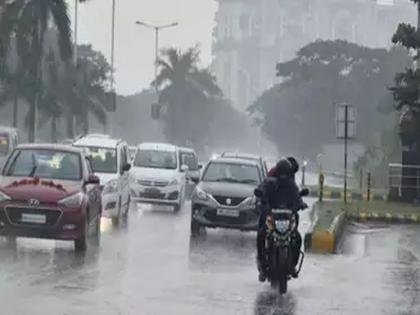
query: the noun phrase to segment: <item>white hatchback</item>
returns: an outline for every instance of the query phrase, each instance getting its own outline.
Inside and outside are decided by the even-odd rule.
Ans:
[[[122,215],[128,213],[130,202],[130,188],[129,171],[131,166],[129,162],[128,149],[127,143],[121,140],[111,138],[97,135],[89,135],[76,140],[73,145],[85,149],[88,157],[90,157],[91,165],[94,173],[99,177],[102,190],[102,196],[103,216],[110,217],[115,221],[119,221]]]
[[[131,173],[132,177],[131,189],[132,199],[140,203],[155,204],[172,207],[176,212],[182,208],[185,198],[186,174],[188,170],[188,166],[181,164],[181,160],[179,148],[173,145],[158,143],[143,143],[138,146]]]

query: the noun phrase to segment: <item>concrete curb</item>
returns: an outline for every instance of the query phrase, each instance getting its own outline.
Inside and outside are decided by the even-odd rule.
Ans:
[[[327,253],[332,254],[336,252],[336,248],[339,240],[344,229],[346,221],[346,214],[344,211],[339,214],[335,216],[333,220],[328,229],[324,230],[316,230],[312,233],[311,244],[311,251],[318,253]]]
[[[353,220],[360,221],[377,221],[393,223],[407,223],[416,224],[420,223],[420,214],[404,214],[384,213],[380,213],[368,211],[361,211],[357,212],[350,212],[347,214],[348,218]]]

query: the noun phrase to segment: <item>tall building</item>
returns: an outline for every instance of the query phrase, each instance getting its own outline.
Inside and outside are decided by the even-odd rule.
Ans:
[[[276,75],[276,63],[292,59],[298,50],[305,45],[318,39],[342,39],[371,47],[391,47],[391,37],[400,21],[415,23],[417,11],[414,5],[408,0],[217,0],[220,4],[215,18],[216,24],[214,32],[213,55],[213,70],[227,98],[231,99],[233,103],[238,109],[245,110],[262,92],[271,87],[277,82]]]

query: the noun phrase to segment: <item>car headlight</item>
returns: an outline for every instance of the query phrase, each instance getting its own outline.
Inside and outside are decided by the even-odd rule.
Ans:
[[[111,194],[117,192],[118,188],[118,181],[116,180],[110,180],[104,187],[103,194]]]
[[[256,205],[257,200],[255,196],[247,198],[245,203],[246,205],[250,205],[251,206]]]
[[[65,198],[61,199],[58,203],[64,205],[69,208],[73,208],[80,207],[82,203],[84,198],[84,194],[81,192],[74,194]]]
[[[6,194],[0,191],[0,202],[6,201],[11,199],[10,196],[9,196]]]
[[[169,184],[169,186],[175,186],[179,184],[179,183],[178,179],[176,179],[172,180]]]
[[[200,188],[196,188],[195,190],[195,194],[194,194],[196,198],[201,200],[206,201],[209,199],[209,195],[201,189]]]

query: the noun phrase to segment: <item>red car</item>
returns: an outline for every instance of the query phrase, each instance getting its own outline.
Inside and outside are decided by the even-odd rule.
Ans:
[[[101,206],[101,194],[98,177],[93,174],[89,160],[80,149],[68,146],[48,144],[32,144],[18,146],[11,154],[3,170],[0,180],[0,235],[11,237],[20,236],[74,241],[76,251],[86,251],[87,239],[91,225],[95,224],[95,231],[99,232],[100,228]]]

